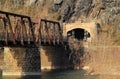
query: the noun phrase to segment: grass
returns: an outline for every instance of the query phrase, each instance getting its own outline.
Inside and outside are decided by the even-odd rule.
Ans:
[[[15,3],[14,5],[11,1],[12,0],[1,0],[0,3],[0,10],[4,11],[11,12],[18,14],[27,15],[34,18],[45,18],[49,19],[58,20],[59,14],[58,13],[54,13],[52,14],[48,13],[48,9],[50,8],[51,4],[50,0],[46,0],[45,4],[41,6],[36,5],[38,4],[33,4],[29,6],[28,6],[21,4],[17,5],[17,8]]]

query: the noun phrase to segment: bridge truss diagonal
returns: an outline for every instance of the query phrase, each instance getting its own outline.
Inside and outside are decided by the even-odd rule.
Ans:
[[[19,45],[23,46],[32,45],[50,45],[61,44],[62,42],[62,27],[61,29],[60,24],[59,22],[43,19],[31,19],[31,17],[23,15],[12,13],[8,12],[0,11],[0,45],[3,46],[11,46],[11,45],[15,46]]]

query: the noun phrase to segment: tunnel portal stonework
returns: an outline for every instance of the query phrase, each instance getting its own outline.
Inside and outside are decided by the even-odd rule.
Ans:
[[[75,29],[83,29],[89,32],[92,40],[97,39],[97,30],[96,23],[95,22],[83,23],[79,22],[81,21],[77,21],[73,23],[70,23],[64,24],[63,31],[63,37],[66,38],[67,37],[67,33],[72,30]]]

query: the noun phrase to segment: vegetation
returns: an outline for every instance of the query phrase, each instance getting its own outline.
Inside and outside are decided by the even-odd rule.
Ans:
[[[34,4],[29,5],[27,4],[27,0],[23,1],[20,0],[16,1],[12,0],[14,1],[8,0],[1,0],[0,3],[0,10],[14,13],[25,15],[27,15],[33,18],[45,18],[49,19],[58,20],[59,16],[60,16],[59,13],[55,12],[57,13],[49,13],[48,10],[51,4],[49,0],[46,0],[46,3],[42,4],[43,5],[38,5],[34,3]]]

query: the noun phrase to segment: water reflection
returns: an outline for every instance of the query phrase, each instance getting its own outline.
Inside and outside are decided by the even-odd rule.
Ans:
[[[120,79],[120,75],[101,75],[100,74],[99,79]]]
[[[43,74],[40,76],[21,76],[23,77],[17,76],[4,76],[1,78],[0,79],[120,79],[120,76],[105,75],[98,75],[92,76],[88,75],[84,75],[84,71],[80,70],[82,71],[72,70],[56,70],[52,71],[48,71],[46,73],[46,71],[41,73]]]
[[[21,76],[23,77],[19,76],[3,76],[2,79],[41,79],[41,76]]]
[[[64,70],[66,71],[62,70],[58,70],[60,71],[55,70],[53,71],[47,72],[43,72],[43,76],[42,74],[41,79],[97,79],[97,76],[87,76],[83,75],[86,73],[82,70],[80,71],[72,70],[66,70],[68,71]],[[57,73],[56,74],[56,72],[57,72]]]

